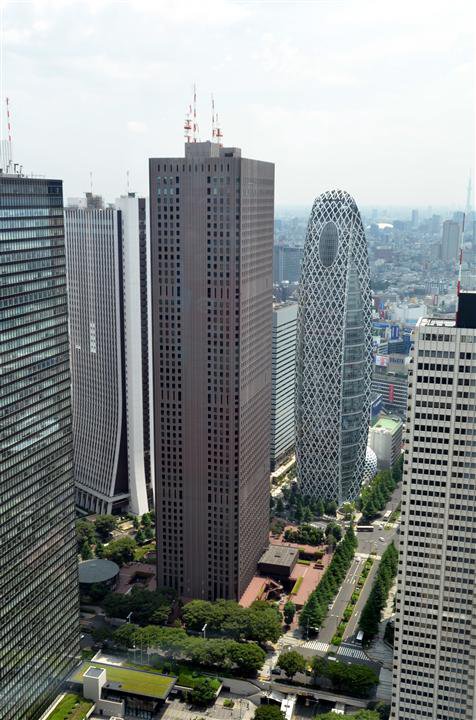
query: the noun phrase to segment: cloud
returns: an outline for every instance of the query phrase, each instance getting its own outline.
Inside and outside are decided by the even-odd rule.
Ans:
[[[128,131],[135,134],[144,134],[147,130],[147,126],[145,122],[134,120],[129,120],[126,124]]]

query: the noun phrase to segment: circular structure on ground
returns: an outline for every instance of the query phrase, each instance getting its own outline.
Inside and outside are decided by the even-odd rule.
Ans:
[[[96,559],[87,560],[79,563],[79,584],[85,588],[94,584],[104,584],[109,587],[114,586],[120,569],[116,563],[109,560],[96,558]]]

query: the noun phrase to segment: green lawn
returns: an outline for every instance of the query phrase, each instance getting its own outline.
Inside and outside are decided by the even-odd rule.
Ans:
[[[169,677],[150,672],[145,672],[128,668],[112,666],[86,662],[76,671],[71,679],[74,682],[82,682],[83,675],[89,667],[105,668],[108,681],[120,683],[123,691],[160,699],[165,699],[176,680],[176,677]]]
[[[90,701],[84,699],[76,694],[68,693],[48,717],[47,720],[84,720],[86,714],[94,704]]]

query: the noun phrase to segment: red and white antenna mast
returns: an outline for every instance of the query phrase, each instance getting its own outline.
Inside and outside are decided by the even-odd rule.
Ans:
[[[219,125],[218,115],[215,110],[214,98],[212,94],[212,142],[217,142],[221,147],[223,144],[223,133]]]
[[[459,260],[458,279],[457,284],[457,297],[459,297],[461,289],[462,271],[463,254],[464,240],[464,236],[465,218],[467,214],[463,213],[463,218],[462,222],[461,235],[460,245]]]
[[[184,136],[187,143],[191,142],[191,140],[192,122],[191,117],[192,109],[190,104],[186,113],[184,124]]]
[[[6,110],[7,124],[8,146],[8,154],[7,171],[11,167],[13,159],[12,146],[12,134],[11,123],[10,106],[10,102],[8,97],[5,98]]]
[[[194,82],[193,108],[193,121],[192,140],[194,143],[198,142],[198,138],[199,130],[197,120],[197,109],[196,90],[196,86]]]

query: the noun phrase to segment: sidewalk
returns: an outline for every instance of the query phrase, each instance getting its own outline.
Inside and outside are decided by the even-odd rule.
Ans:
[[[393,650],[390,645],[384,641],[384,635],[386,624],[388,619],[394,616],[393,605],[397,586],[395,582],[390,591],[385,609],[383,613],[383,618],[379,625],[379,631],[377,636],[372,642],[366,650],[367,654],[371,659],[381,663],[386,670],[392,671],[393,667]]]

